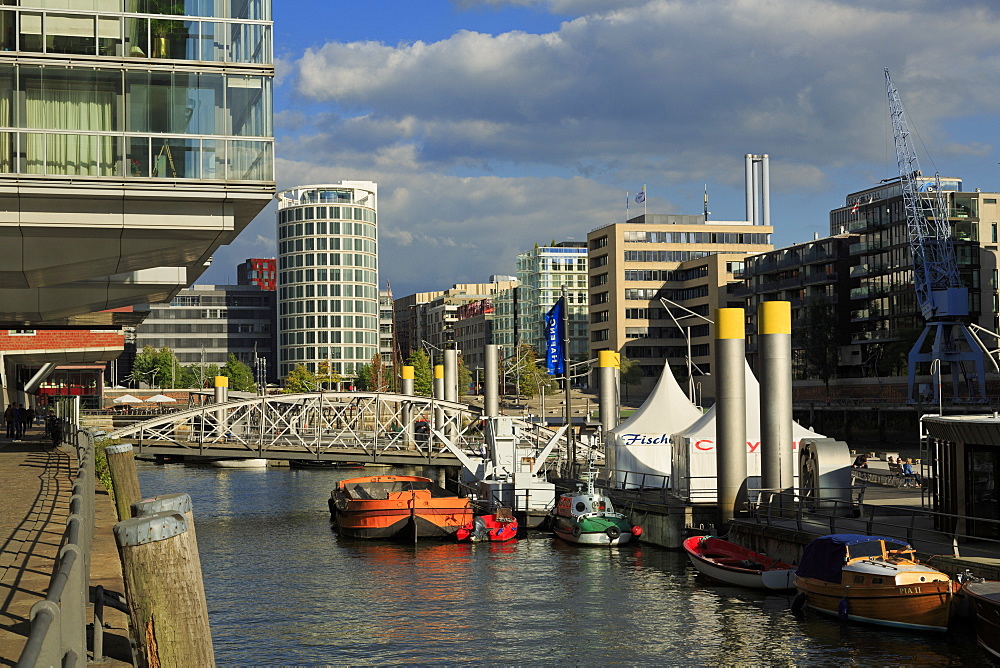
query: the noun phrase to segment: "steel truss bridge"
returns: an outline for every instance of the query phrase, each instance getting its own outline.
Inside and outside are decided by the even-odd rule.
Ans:
[[[264,396],[204,405],[148,419],[108,433],[104,438],[131,442],[138,454],[174,457],[181,456],[216,458],[255,458],[396,464],[461,465],[454,448],[469,457],[482,457],[484,446],[482,409],[464,404],[425,397],[398,394],[351,392],[318,392]],[[556,440],[553,453],[565,462],[568,447],[563,433],[514,417],[513,421],[528,446],[542,450],[551,440]]]

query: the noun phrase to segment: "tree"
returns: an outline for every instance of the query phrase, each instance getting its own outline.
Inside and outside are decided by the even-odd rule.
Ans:
[[[473,381],[471,372],[466,365],[463,356],[459,354],[458,359],[458,378],[459,396],[470,394],[470,389]]]
[[[132,367],[132,376],[134,381],[144,383],[161,388],[167,385],[175,385],[182,379],[183,371],[173,351],[166,347],[159,350],[147,345],[137,354]]]
[[[410,355],[407,361],[407,365],[414,367],[414,393],[419,396],[431,396],[433,387],[432,371],[430,368],[430,360],[427,354],[422,350],[418,350]]]
[[[802,324],[796,329],[798,346],[802,349],[801,358],[804,364],[806,377],[819,379],[823,381],[829,394],[829,382],[836,374],[839,361],[838,322],[834,306],[825,298],[813,298],[808,301],[803,309]]]
[[[620,382],[625,385],[625,395],[624,399],[628,402],[628,387],[641,384],[643,375],[641,365],[636,361],[628,358],[623,355],[620,358]]]
[[[244,392],[257,392],[257,386],[254,380],[253,373],[249,366],[237,358],[234,354],[230,353],[229,358],[222,370],[222,375],[229,377],[229,387],[231,390]]]
[[[537,364],[538,355],[530,345],[522,344],[518,347],[516,356],[509,361],[508,374],[515,386],[517,394],[532,397],[541,392],[550,393],[558,387],[556,380]]]
[[[312,392],[316,391],[319,385],[316,375],[312,372],[303,364],[297,364],[285,379],[284,393],[297,393]]]
[[[343,379],[339,374],[332,370],[332,366],[329,361],[320,361],[317,366],[317,371],[315,375],[317,381],[322,389],[337,389]]]

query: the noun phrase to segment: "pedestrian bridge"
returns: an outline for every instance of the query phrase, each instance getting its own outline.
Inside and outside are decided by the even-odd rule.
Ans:
[[[148,419],[108,433],[105,438],[132,443],[137,454],[165,456],[197,456],[215,458],[259,458],[397,464],[461,465],[452,447],[467,455],[481,456],[483,451],[482,408],[425,397],[399,394],[352,392],[317,392],[311,393],[272,395],[204,405]],[[557,435],[557,431],[514,417],[522,439],[541,450]],[[560,433],[553,451],[564,459],[568,450],[565,436]]]

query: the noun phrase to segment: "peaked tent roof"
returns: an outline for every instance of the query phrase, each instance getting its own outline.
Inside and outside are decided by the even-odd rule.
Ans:
[[[748,439],[755,440],[760,438],[760,392],[759,383],[747,363],[745,363],[746,430]],[[675,434],[679,438],[688,438],[703,437],[708,434],[712,434],[713,439],[716,431],[716,406],[713,406],[702,416],[682,431]],[[804,438],[823,436],[806,428],[793,421],[792,426],[792,440],[797,442]]]
[[[611,434],[632,433],[672,434],[689,426],[702,416],[702,411],[695,406],[682,391],[673,375],[667,362],[656,385],[644,403],[626,420],[610,431]]]

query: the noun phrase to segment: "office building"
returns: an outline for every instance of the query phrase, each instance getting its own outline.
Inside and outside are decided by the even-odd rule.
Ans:
[[[335,184],[301,186],[278,193],[278,233],[279,375],[284,379],[299,363],[315,373],[321,362],[328,362],[332,372],[349,379],[360,366],[369,364],[380,352],[380,318],[377,241],[377,184],[366,181],[343,181]]]
[[[203,274],[219,245],[230,243],[274,196],[271,88],[273,77],[271,1],[154,3],[107,0],[97,3],[54,3],[37,0],[0,5],[0,236],[5,254],[0,273],[0,326],[15,328],[77,327],[118,329],[138,323],[142,317],[122,307],[169,300]]]
[[[149,304],[149,314],[135,332],[135,347],[138,352],[148,346],[158,350],[165,347],[171,349],[182,366],[194,365],[201,368],[211,365],[224,366],[231,354],[254,370],[255,377],[273,380],[276,376],[275,321],[275,292],[262,290],[257,285],[195,285],[183,290],[168,303]]]
[[[550,246],[538,246],[517,256],[518,302],[518,330],[522,343],[531,346],[539,356],[544,356],[547,346],[544,316],[562,296],[564,287],[567,300],[570,357],[575,360],[587,360],[589,353],[588,330],[588,287],[587,242],[561,242]]]
[[[669,360],[673,369],[683,377],[693,395],[702,384],[701,391],[707,398],[715,391],[711,383],[712,330],[705,319],[713,319],[715,309],[722,307],[744,307],[743,299],[730,293],[730,284],[735,283],[734,273],[742,271],[745,259],[749,255],[773,249],[770,239],[773,228],[748,221],[707,221],[704,216],[644,214],[622,223],[616,223],[594,230],[588,235],[589,269],[590,358],[596,358],[600,350],[612,350],[637,363],[643,372],[641,386],[628,390],[638,395],[649,391],[659,377],[665,360]],[[703,317],[684,320],[690,327],[690,356],[684,331],[675,326],[662,299],[679,305]],[[674,308],[675,318],[684,315],[683,311]]]
[[[276,271],[277,262],[275,258],[264,259],[260,258],[251,258],[237,266],[237,285],[255,285],[266,291],[275,291],[277,278]]]

